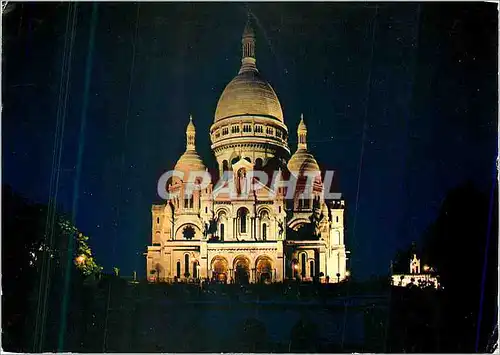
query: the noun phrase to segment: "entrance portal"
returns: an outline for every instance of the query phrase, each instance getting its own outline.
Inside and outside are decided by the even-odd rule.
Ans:
[[[220,256],[216,256],[212,261],[212,271],[213,275],[212,276],[216,281],[225,283],[227,279],[228,264],[226,259],[225,258]]]
[[[235,283],[240,284],[249,284],[250,274],[249,260],[245,257],[239,257],[237,258],[236,258],[234,263],[235,277]]]
[[[257,262],[256,269],[257,275],[259,282],[264,283],[271,283],[272,281],[272,264],[270,259],[266,257],[260,257]]]

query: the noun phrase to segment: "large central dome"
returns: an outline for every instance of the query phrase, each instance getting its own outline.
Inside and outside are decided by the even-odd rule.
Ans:
[[[268,163],[277,164],[284,167],[290,154],[287,142],[288,130],[285,124],[281,105],[274,90],[262,76],[256,66],[255,49],[255,35],[249,18],[242,37],[242,58],[239,72],[224,89],[216,107],[214,122],[210,129],[212,149],[217,159],[220,174],[229,169],[235,163],[241,159],[245,159],[256,166],[265,167]]]
[[[267,81],[262,78],[259,72],[256,70],[247,70],[239,73],[225,88],[218,102],[215,114],[215,123],[225,118],[244,115],[250,115],[269,116],[279,120],[280,122],[284,122],[282,109],[276,93]]]

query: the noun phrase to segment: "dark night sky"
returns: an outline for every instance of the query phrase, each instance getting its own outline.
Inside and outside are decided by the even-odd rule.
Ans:
[[[364,4],[332,3],[249,3],[257,21],[257,66],[279,95],[290,134],[290,148],[296,150],[296,128],[302,111],[308,124],[310,148],[323,168],[335,169],[348,206],[346,244],[352,252],[350,264],[354,274],[361,277],[384,273],[397,248],[419,239],[427,226],[436,218],[440,205],[448,190],[471,179],[481,191],[487,191],[494,172],[497,142],[497,5],[493,3],[406,3]],[[95,254],[108,272],[115,264],[127,275],[136,270],[143,275],[145,267],[143,253],[150,238],[150,203],[159,202],[155,187],[162,172],[172,168],[185,147],[184,132],[191,111],[197,128],[197,149],[207,165],[216,166],[209,147],[208,129],[213,120],[216,103],[225,85],[236,75],[240,64],[240,38],[246,19],[245,4],[141,3],[137,22],[137,3],[99,3],[93,55],[83,159],[76,225],[90,237]],[[14,7],[3,18],[2,117],[2,180],[24,195],[38,202],[48,202],[67,10],[68,3],[12,3]],[[92,3],[79,3],[71,68],[70,86],[57,202],[67,211],[71,211],[81,115]],[[361,171],[359,175],[364,122],[366,127]],[[133,39],[138,24],[134,63]]]

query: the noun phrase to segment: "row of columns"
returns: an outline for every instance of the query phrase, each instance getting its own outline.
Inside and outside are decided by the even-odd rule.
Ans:
[[[240,217],[232,218],[232,240],[241,240],[242,237],[247,237],[246,241],[253,240],[263,240],[263,232],[264,224],[266,227],[266,240],[269,240],[272,233],[272,228],[273,224],[271,219],[263,219],[263,220],[259,217],[252,217],[247,218],[247,233],[241,233],[241,222],[239,218]],[[226,218],[219,223],[218,230],[218,234],[219,238],[223,237],[223,240],[231,240],[226,227],[229,219]],[[224,226],[224,234],[222,237],[221,228],[222,223]],[[271,240],[278,239],[275,238]]]

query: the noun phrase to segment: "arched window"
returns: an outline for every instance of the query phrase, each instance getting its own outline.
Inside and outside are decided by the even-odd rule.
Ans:
[[[220,240],[223,241],[224,239],[224,224],[222,224],[224,223],[220,224]]]
[[[298,261],[299,260],[293,259],[291,263],[292,277],[295,278],[298,276],[298,269],[299,265]]]
[[[180,278],[181,270],[181,265],[180,261],[177,261],[176,270],[176,274],[177,278]]]
[[[307,254],[303,253],[301,255],[301,276],[304,277],[306,276],[306,255]]]
[[[299,209],[309,209],[310,207],[310,200],[305,198],[300,198],[299,201]]]
[[[234,157],[231,161],[231,165],[233,165],[238,162],[241,158],[240,156],[238,156]]]
[[[315,275],[314,265],[314,261],[312,259],[309,263],[310,271],[310,276],[312,279]]]
[[[240,233],[247,233],[247,220],[248,210],[245,208],[241,208],[238,212],[239,215]]]
[[[187,254],[185,254],[184,259],[185,266],[184,268],[185,272],[184,276],[187,277],[189,276],[189,255]]]
[[[263,165],[263,160],[261,158],[257,158],[255,161],[255,169],[259,170],[262,169]]]
[[[262,226],[262,240],[266,241],[267,239],[267,225],[264,223]]]
[[[198,277],[198,273],[197,266],[198,266],[197,262],[193,262],[193,268],[192,272],[193,278],[197,279]]]

